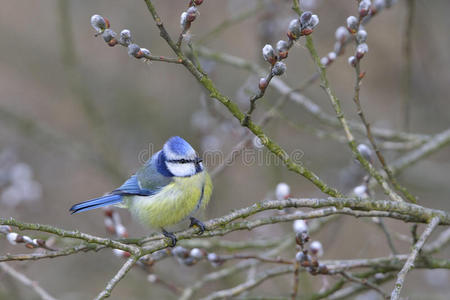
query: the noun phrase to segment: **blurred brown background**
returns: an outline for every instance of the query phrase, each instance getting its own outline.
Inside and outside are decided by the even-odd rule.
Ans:
[[[198,151],[213,146],[227,153],[239,141],[237,123],[222,107],[215,108],[227,118],[202,126],[206,113],[205,103],[210,101],[193,77],[181,66],[156,62],[148,64],[129,57],[124,47],[109,48],[100,37],[95,38],[89,21],[91,15],[97,13],[109,18],[112,30],[130,29],[136,43],[158,55],[173,56],[160,35],[143,1],[102,0],[98,1],[12,1],[0,0],[0,166],[4,172],[0,192],[7,188],[8,171],[15,162],[29,164],[34,175],[30,190],[37,195],[25,201],[0,200],[0,215],[106,236],[101,210],[72,216],[67,211],[72,204],[100,195],[120,185],[139,165],[138,153],[148,148],[151,142],[157,150],[172,135],[184,136]],[[449,81],[450,77],[450,36],[449,1],[416,1],[417,16],[414,21],[411,114],[411,132],[431,134],[442,131],[450,125]],[[405,1],[399,1],[395,6],[382,12],[366,26],[370,51],[361,64],[367,74],[363,82],[361,98],[368,118],[376,126],[394,129],[402,129],[404,114],[402,109],[404,61],[402,51],[406,9]],[[205,217],[216,217],[272,196],[276,184],[283,181],[289,184],[295,197],[323,196],[315,187],[301,177],[289,172],[282,166],[243,166],[239,160],[214,179],[215,191]],[[60,299],[87,299],[98,293],[122,263],[108,249],[98,253],[88,253],[16,266]],[[261,49],[264,44],[284,39],[288,21],[294,16],[290,1],[263,1],[263,9],[205,44],[209,47],[262,64]],[[348,147],[329,139],[319,139],[305,131],[295,130],[282,120],[274,120],[266,131],[287,150],[300,149],[305,153],[302,162],[333,186],[340,187],[342,172],[352,161]],[[343,216],[337,224],[312,237],[324,243],[325,259],[362,258],[388,255],[389,250],[381,231],[368,220],[358,220]],[[450,152],[445,149],[406,170],[399,178],[426,206],[450,210],[449,198]],[[344,23],[347,16],[356,13],[355,1],[333,1],[317,0],[313,10],[321,19],[313,36],[320,55],[324,55],[333,49],[335,29]],[[255,7],[257,1],[234,1],[205,0],[192,29],[193,42],[225,19]],[[448,271],[414,271],[408,275],[404,292],[411,299],[446,299],[450,290]],[[353,50],[351,45],[329,70],[330,83],[342,101],[347,118],[358,119],[352,102],[354,71],[347,64],[347,58]],[[144,272],[136,268],[115,289],[111,299],[157,299],[174,297],[164,289],[147,282]],[[249,72],[209,62],[206,67],[221,91],[238,101],[245,110],[248,104],[242,100]],[[286,75],[282,78],[293,87],[297,87],[316,70],[302,41],[288,54]],[[155,267],[155,273],[180,285],[192,283],[212,267],[205,262],[188,268],[169,259]],[[168,1],[156,0],[155,4],[170,33],[175,37],[179,31],[179,16],[189,1]],[[35,299],[35,295],[13,280],[0,275],[0,299]],[[290,224],[282,224],[229,235],[226,239],[241,240],[279,235],[290,230]],[[283,111],[296,123],[324,128],[295,103],[287,103]],[[289,294],[289,277],[280,277],[259,287],[258,296],[265,290],[271,295]],[[326,111],[332,113],[327,97],[317,83],[304,92]],[[126,211],[120,212],[132,237],[145,235],[149,231],[132,221]],[[317,291],[321,285],[320,277],[304,276],[300,290]],[[271,89],[257,108],[257,116],[280,96]],[[388,228],[409,235],[409,224],[388,220]],[[12,246],[0,239],[0,253],[27,251],[21,246]],[[245,278],[237,276],[210,288],[224,288]],[[397,240],[395,245],[405,253],[409,248],[409,244]],[[385,154],[390,162],[404,153],[389,152]],[[284,257],[295,254],[292,248]]]

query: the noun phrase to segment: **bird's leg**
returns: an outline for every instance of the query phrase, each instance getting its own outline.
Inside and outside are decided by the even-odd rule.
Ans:
[[[200,221],[197,219],[193,217],[190,217],[190,220],[191,222],[189,227],[197,226],[200,230],[198,233],[199,235],[203,234],[206,229],[205,224]]]
[[[175,247],[176,243],[177,243],[177,239],[174,233],[166,231],[163,227],[162,230],[162,232],[165,237],[170,238],[171,242],[171,247]]]

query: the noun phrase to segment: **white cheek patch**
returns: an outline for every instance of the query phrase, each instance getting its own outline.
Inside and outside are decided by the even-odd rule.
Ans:
[[[174,176],[181,177],[191,176],[195,174],[196,172],[196,168],[194,163],[176,163],[166,162],[166,165],[168,169]]]

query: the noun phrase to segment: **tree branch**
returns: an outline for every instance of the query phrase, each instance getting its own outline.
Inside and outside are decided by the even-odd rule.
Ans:
[[[426,241],[433,231],[436,228],[440,221],[438,217],[434,217],[429,224],[417,242],[413,247],[412,251],[409,256],[405,264],[397,276],[397,280],[395,284],[394,290],[392,292],[391,296],[391,300],[398,300],[400,297],[400,293],[406,276],[408,272],[413,266],[416,259],[420,251],[424,245]]]
[[[131,256],[122,266],[116,274],[108,283],[104,290],[95,298],[95,300],[99,300],[107,298],[110,296],[113,289],[118,283],[119,281],[123,279],[128,272],[135,264],[139,258],[138,256]]]
[[[29,287],[35,291],[39,296],[42,300],[55,300],[57,299],[52,296],[37,283],[37,282],[30,279],[28,277],[12,268],[8,264],[3,262],[4,263],[0,263],[0,269],[15,279],[19,281],[26,286]]]

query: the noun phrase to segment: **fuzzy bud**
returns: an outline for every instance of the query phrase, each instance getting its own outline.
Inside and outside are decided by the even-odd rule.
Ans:
[[[204,257],[205,253],[201,249],[197,248],[192,248],[190,252],[190,256],[196,259],[200,259]]]
[[[220,266],[223,262],[220,258],[216,253],[209,253],[207,256],[208,261],[215,267]]]
[[[143,57],[148,58],[150,55],[151,57],[151,53],[148,49],[144,48],[141,48],[140,50],[142,54]]]
[[[322,57],[320,60],[320,62],[323,66],[327,66],[329,63],[328,57],[324,56],[326,57]]]
[[[105,42],[111,47],[115,46],[118,42],[116,38],[116,34],[117,35],[114,31],[110,29],[105,29],[102,35],[102,36]]]
[[[312,14],[311,20],[309,26],[312,27],[313,30],[319,23],[319,18],[318,16],[314,14],[313,16]]]
[[[322,245],[320,241],[312,241],[310,247],[310,251],[313,255],[317,257],[321,257],[323,254],[323,249]]]
[[[185,258],[189,256],[189,250],[188,250],[185,248],[180,246],[176,246],[172,251],[173,255],[180,258]]]
[[[106,206],[108,207],[104,207],[103,210],[104,215],[109,218],[112,218],[113,212],[114,212],[113,209],[112,210],[110,206]]]
[[[308,254],[302,251],[298,251],[295,258],[300,264],[304,264],[306,261],[307,263],[311,262],[312,259],[311,258]]]
[[[262,49],[263,59],[273,65],[277,60],[277,56],[276,58],[275,52],[273,48],[270,44],[266,44]]]
[[[337,41],[334,45],[334,49],[333,47],[334,52],[338,54],[339,55],[341,55],[343,53],[344,47],[343,43],[342,43],[339,41]]]
[[[312,33],[314,29],[319,23],[319,19],[317,15],[314,15],[310,12],[305,12],[300,16],[301,34],[302,35],[308,35]]]
[[[322,57],[320,61],[322,65],[327,66],[333,62],[336,58],[337,56],[335,52],[329,52],[327,56],[323,57]]]
[[[348,31],[352,34],[355,34],[357,32],[358,28],[358,20],[357,18],[353,16],[349,16],[346,21],[347,23],[347,27]]]
[[[329,52],[327,56],[330,62],[332,62],[337,58],[337,54],[334,52]]]
[[[104,224],[108,232],[113,233],[115,233],[114,223],[111,218],[105,218],[104,220]]]
[[[279,57],[280,59],[284,59],[287,58],[288,54],[288,44],[287,42],[283,40],[279,40],[276,45],[276,49]]]
[[[7,234],[11,232],[12,232],[12,230],[10,226],[6,225],[0,225],[0,233]]]
[[[190,6],[186,12],[187,13],[186,20],[186,21],[190,23],[194,21],[196,18],[198,14],[198,10],[195,6]]]
[[[39,247],[44,248],[48,248],[47,244],[46,246],[46,241],[39,239],[33,239],[33,244],[34,244]]]
[[[369,197],[368,192],[367,186],[365,185],[358,185],[360,186],[356,186],[353,190],[353,193],[358,197],[364,199],[368,198]]]
[[[273,67],[271,72],[273,76],[280,76],[285,73],[286,69],[286,65],[282,62],[276,62]]]
[[[184,259],[180,260],[180,264],[181,263],[187,266],[191,266],[195,264],[197,261],[194,257],[190,257],[190,256]]]
[[[300,17],[300,22],[302,26],[302,27],[306,27],[309,23],[310,22],[312,17],[312,13],[310,11],[306,11],[302,13]]]
[[[19,235],[18,234],[14,232],[11,232],[6,235],[7,239],[8,240],[10,244],[15,245],[17,244],[17,239]]]
[[[188,14],[187,12],[183,12],[180,17],[180,25],[183,30],[187,29],[188,27],[189,22],[187,20]]]
[[[296,261],[300,262],[300,263],[304,261],[306,257],[306,255],[302,252],[304,251],[300,251],[298,252],[297,252],[295,257]]]
[[[295,220],[293,223],[293,230],[296,234],[299,233],[308,232],[308,227],[305,221],[303,220]]]
[[[217,261],[219,259],[217,254],[215,253],[209,253],[207,257],[208,260],[211,261]]]
[[[129,255],[131,254],[127,252],[119,249],[113,249],[113,254],[116,256],[122,258],[131,256]]]
[[[128,47],[128,55],[139,59],[140,58],[142,57],[142,53],[140,47],[136,44],[130,44]]]
[[[117,236],[124,238],[127,238],[128,237],[128,233],[125,227],[121,224],[117,224],[116,227],[116,232]]]
[[[358,8],[360,19],[361,19],[366,16],[367,16],[370,10],[371,6],[371,1],[369,0],[361,0],[359,4],[359,8]]]
[[[361,29],[357,32],[356,39],[358,43],[358,44],[365,43],[367,39],[367,32],[363,29]]]
[[[355,55],[358,60],[362,59],[364,56],[368,51],[368,45],[365,43],[363,43],[358,45],[356,51],[356,55]]]
[[[336,40],[340,42],[344,42],[350,35],[349,32],[346,27],[342,26],[341,26],[336,29],[335,36]]]
[[[288,29],[287,36],[292,40],[297,40],[301,35],[301,30],[302,32],[300,21],[297,19],[293,19],[290,23]]]
[[[386,4],[385,0],[375,0],[373,1],[372,10],[372,14],[374,14],[378,12],[384,8],[385,8]]]
[[[372,163],[373,153],[373,152],[367,145],[363,144],[359,144],[357,147],[357,149],[361,155],[362,156],[368,161]]]
[[[32,245],[34,244],[33,239],[32,239],[28,236],[22,236],[23,240],[24,243]]]
[[[91,17],[91,25],[94,29],[99,34],[103,33],[104,30],[110,27],[108,19],[104,18],[101,16],[97,14],[96,14]]]
[[[350,56],[348,59],[348,64],[353,67],[356,67],[357,60],[355,56]]]
[[[297,245],[301,246],[302,248],[309,240],[309,236],[308,232],[302,232],[300,233],[296,233],[296,241]]]
[[[258,84],[260,90],[265,90],[267,88],[268,82],[266,78],[262,77],[261,79],[260,77],[259,84],[259,86]]]
[[[253,146],[257,149],[261,149],[265,146],[262,143],[261,139],[259,137],[255,136],[253,139]]]
[[[130,30],[126,29],[125,29],[120,32],[119,41],[119,43],[124,46],[127,46],[131,44],[131,40],[132,38]]]
[[[150,274],[147,276],[147,280],[151,283],[156,283],[158,281],[158,277],[154,274]]]
[[[277,200],[285,200],[289,198],[290,196],[290,186],[287,184],[283,182],[280,182],[276,187],[275,195]]]

